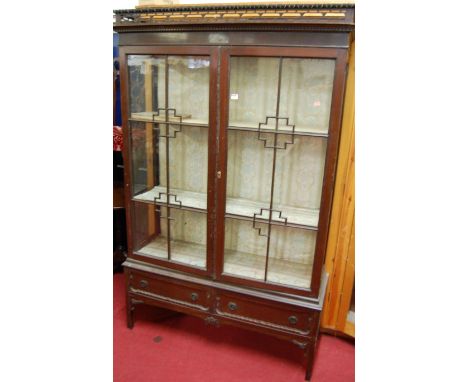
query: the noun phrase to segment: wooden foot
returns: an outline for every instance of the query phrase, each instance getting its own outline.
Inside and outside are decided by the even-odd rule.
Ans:
[[[130,299],[128,300],[127,301],[127,328],[132,329],[134,325],[134,307]]]
[[[127,328],[132,329],[134,325],[134,315],[135,305],[144,303],[143,302],[143,301],[132,298],[127,295]]]

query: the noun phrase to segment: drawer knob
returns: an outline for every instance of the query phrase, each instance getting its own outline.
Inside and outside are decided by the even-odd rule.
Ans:
[[[148,281],[144,280],[140,280],[139,284],[140,286],[140,287],[144,288],[148,287]]]
[[[192,293],[191,294],[191,300],[193,301],[197,301],[198,299],[198,294],[194,292]]]
[[[293,325],[295,325],[298,321],[297,317],[295,316],[290,316],[288,319],[289,323]]]
[[[233,311],[237,310],[237,304],[233,302],[229,302],[228,305],[229,310]]]

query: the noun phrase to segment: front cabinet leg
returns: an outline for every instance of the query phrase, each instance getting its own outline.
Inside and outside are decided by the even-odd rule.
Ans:
[[[310,341],[296,340],[291,341],[301,349],[304,350],[305,362],[306,371],[305,380],[309,382],[311,378],[313,362],[315,350],[315,342],[311,339]]]
[[[135,305],[137,304],[141,304],[144,302],[143,301],[132,298],[128,296],[127,297],[127,328],[132,329],[134,325],[134,317]]]
[[[134,325],[134,308],[133,304],[129,301],[127,301],[127,328],[132,329]]]

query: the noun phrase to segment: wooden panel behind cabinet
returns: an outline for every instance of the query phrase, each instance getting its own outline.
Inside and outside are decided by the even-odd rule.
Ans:
[[[354,225],[355,203],[355,182],[354,171],[355,149],[355,114],[354,110],[355,102],[355,45],[353,41],[350,51],[347,84],[345,98],[342,129],[332,211],[325,266],[329,276],[329,280],[321,324],[322,328],[341,332],[354,336],[354,325],[347,324],[346,317],[349,309],[354,281]]]

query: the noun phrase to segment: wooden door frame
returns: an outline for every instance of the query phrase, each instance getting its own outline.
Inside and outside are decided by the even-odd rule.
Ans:
[[[341,120],[343,105],[348,54],[348,49],[338,48],[296,47],[268,47],[256,46],[246,47],[235,46],[221,48],[220,61],[220,112],[219,141],[219,150],[217,170],[222,176],[217,179],[217,228],[215,278],[224,281],[243,285],[316,298],[319,296],[329,227],[329,222],[332,202],[341,126]],[[327,145],[318,229],[317,234],[311,285],[310,289],[290,287],[228,275],[222,273],[224,260],[224,231],[227,181],[227,132],[229,108],[229,65],[231,56],[276,57],[329,58],[336,60],[334,76]]]
[[[216,222],[215,217],[215,208],[216,150],[217,144],[216,140],[217,120],[216,116],[217,98],[218,49],[211,46],[156,46],[152,45],[130,46],[119,46],[119,63],[120,67],[123,140],[123,147],[122,151],[124,162],[125,197],[127,229],[128,257],[161,266],[204,276],[212,276],[214,267],[214,235]],[[138,255],[134,250],[132,230],[134,208],[132,198],[132,186],[133,182],[131,161],[130,130],[128,125],[129,113],[129,83],[127,61],[127,56],[132,54],[150,55],[205,56],[210,56],[209,106],[208,146],[207,207],[207,235],[206,270],[201,269],[165,260]]]

